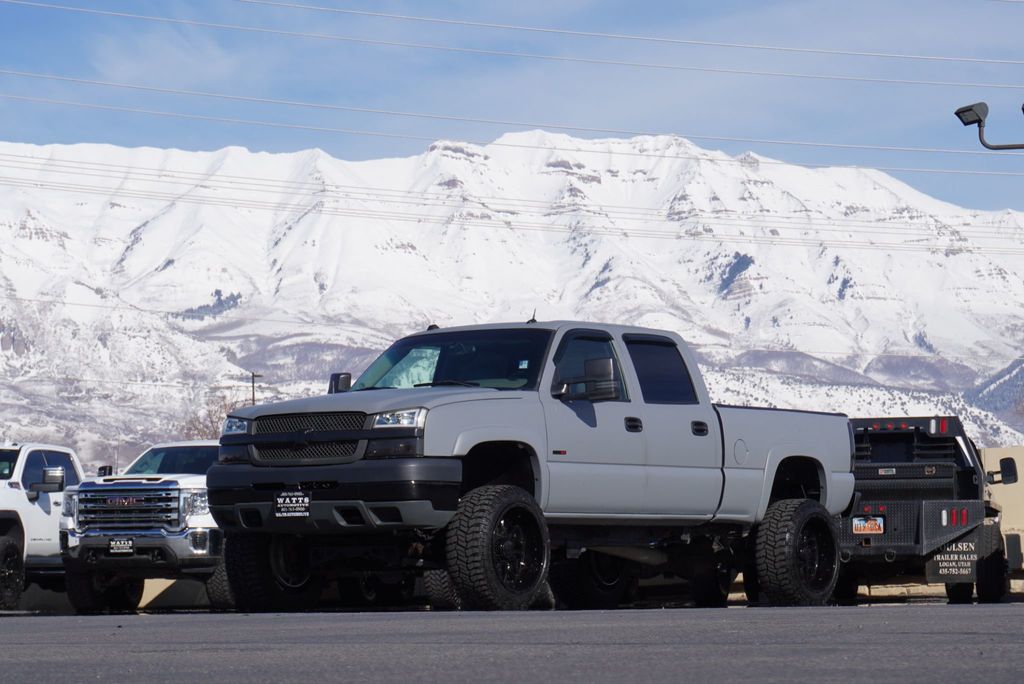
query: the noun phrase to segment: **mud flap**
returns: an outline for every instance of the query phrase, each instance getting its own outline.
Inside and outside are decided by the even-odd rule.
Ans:
[[[926,577],[928,583],[974,583],[977,578],[976,570],[978,560],[987,552],[981,548],[980,530],[976,528],[969,533],[960,538],[946,543],[936,551],[926,564]]]

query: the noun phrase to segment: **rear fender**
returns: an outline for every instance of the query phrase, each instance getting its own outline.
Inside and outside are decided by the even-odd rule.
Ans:
[[[791,457],[800,457],[814,461],[818,471],[818,476],[821,489],[821,503],[826,505],[828,494],[828,479],[825,475],[825,469],[817,458],[805,455],[814,451],[813,446],[808,444],[800,444],[793,442],[774,446],[768,453],[765,469],[765,477],[762,487],[761,500],[755,520],[761,521],[764,517],[771,498],[772,491],[779,468],[784,460]]]

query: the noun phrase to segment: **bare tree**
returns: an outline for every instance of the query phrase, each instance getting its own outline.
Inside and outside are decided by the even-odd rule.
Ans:
[[[246,400],[221,394],[211,395],[207,399],[205,405],[195,406],[189,415],[183,420],[178,429],[180,438],[192,440],[207,439],[216,439],[220,437],[223,422],[227,414],[236,409],[249,404]]]

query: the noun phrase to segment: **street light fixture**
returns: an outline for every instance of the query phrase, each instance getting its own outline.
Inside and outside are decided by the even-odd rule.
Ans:
[[[978,125],[978,130],[979,140],[985,148],[993,150],[1009,150],[1024,149],[1024,144],[991,144],[986,140],[984,135],[985,123],[989,110],[987,104],[983,102],[973,104],[956,109],[955,114],[964,126]]]

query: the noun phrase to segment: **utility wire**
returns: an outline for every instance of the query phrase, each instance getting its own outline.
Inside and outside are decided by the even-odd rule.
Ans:
[[[995,355],[980,357],[976,355],[966,356],[939,354],[885,352],[822,350],[806,350],[798,349],[737,346],[724,347],[716,343],[701,344],[697,343],[687,343],[694,348],[727,353],[758,352],[845,357],[870,357],[915,358],[967,360],[977,360],[981,358],[995,358]],[[70,302],[61,300],[20,297],[0,294],[0,300],[18,301],[27,303],[48,304],[69,307],[84,307],[96,309],[119,310],[126,310],[126,307]],[[294,323],[318,327],[338,328],[339,324],[295,320]],[[170,313],[162,310],[131,307],[130,311],[163,315]],[[95,381],[100,382],[142,384],[165,384],[140,381]],[[245,318],[249,322],[279,321],[281,319]],[[1024,356],[1006,358],[1008,362],[1024,359]],[[67,378],[86,382],[91,380],[83,378]],[[386,343],[390,338],[378,335]]]
[[[725,42],[574,30],[430,17],[405,15],[266,0],[234,0],[245,4],[314,11],[325,13],[447,25],[581,37],[668,44],[793,53],[909,60],[993,64],[1024,65],[1024,61],[1018,60],[880,52],[843,50]],[[1019,5],[1022,0],[998,0]]]
[[[249,103],[266,104],[313,109],[454,122],[546,129],[628,136],[645,136],[656,137],[668,135],[685,139],[838,149],[917,153],[961,154],[994,157],[1005,156],[1023,156],[1021,152],[1004,154],[983,149],[941,148],[833,143],[824,142],[685,134],[661,134],[648,131],[570,125],[553,123],[479,118],[456,115],[392,110],[232,94],[144,85],[0,68],[0,75],[77,84],[181,96],[199,97]]]
[[[4,4],[103,16],[252,33],[316,39],[367,45],[437,51],[449,53],[493,56],[559,62],[675,71],[834,81],[942,87],[1024,90],[1024,84],[982,83],[901,79],[861,76],[820,74],[694,66],[673,64],[639,62],[572,56],[460,47],[448,45],[404,42],[259,27],[111,11],[34,2],[27,0],[0,0]]]
[[[1024,248],[977,247],[951,244],[940,245],[928,244],[875,242],[868,240],[846,240],[830,241],[818,238],[747,235],[709,235],[696,233],[681,226],[675,227],[672,232],[655,229],[573,225],[567,226],[466,217],[454,217],[443,222],[440,226],[471,227],[550,233],[581,233],[629,238],[675,240],[822,248],[933,252],[940,250],[993,255],[1024,255]],[[204,197],[193,197],[179,193],[161,193],[104,188],[76,184],[46,183],[0,177],[0,185],[29,189],[43,188],[74,193],[162,200],[171,203],[181,203],[238,208],[260,209],[277,212],[291,210],[306,214],[319,214],[390,221],[440,224],[439,217],[435,216],[361,210],[327,209],[321,202],[313,205],[286,205],[250,200],[233,200]],[[759,226],[762,230],[771,227]]]
[[[139,176],[161,181],[167,178],[178,178],[182,184],[203,185],[214,183],[227,189],[270,191],[328,198],[334,196],[350,199],[414,205],[460,208],[470,201],[496,213],[531,211],[550,213],[557,203],[549,199],[531,199],[520,197],[480,195],[459,189],[459,194],[384,187],[276,179],[228,174],[220,172],[198,172],[162,167],[145,167],[90,161],[83,161],[0,152],[0,160],[36,166],[40,171],[53,166],[59,169],[118,171],[117,175],[107,176],[118,181]],[[934,218],[927,221],[862,220],[816,214],[774,214],[771,221],[792,222],[806,227],[810,221],[823,221],[854,228],[888,226],[913,228],[917,226],[933,229],[940,225],[955,230],[974,229],[974,224],[954,224]],[[564,208],[583,210],[612,217],[645,218],[663,221],[670,208],[656,208],[611,204],[596,204],[589,202],[584,205],[571,205]],[[718,209],[710,213],[699,211],[691,212],[686,218],[742,221],[757,218],[735,210]],[[990,228],[1001,231],[1020,230],[1024,227],[993,224]],[[965,220],[978,212],[970,212],[958,220]]]
[[[126,107],[66,100],[0,93],[0,99],[109,111],[191,120],[307,131],[337,134],[411,140],[433,143],[440,142],[435,138],[416,135],[331,127],[305,125],[271,121],[193,114],[133,107]],[[524,149],[646,158],[675,159],[689,159],[714,163],[750,164],[746,159],[715,158],[710,155],[657,154],[620,150],[603,150],[519,144],[494,141],[462,141],[466,143],[484,147]],[[1024,172],[882,166],[874,167],[814,163],[794,164],[778,160],[758,159],[757,164],[796,166],[807,168],[852,169],[864,172],[876,171],[962,175],[1010,176],[1013,177],[1024,176]],[[7,3],[14,0],[0,0]]]
[[[935,230],[944,229],[968,234],[975,239],[1020,239],[1019,235],[1007,236],[1007,232],[1024,232],[1024,228],[969,228],[938,222],[910,225],[896,224],[864,221],[857,224],[846,224],[838,219],[801,217],[742,215],[723,217],[715,213],[695,212],[684,217],[670,218],[668,208],[643,214],[639,213],[600,212],[601,216],[613,221],[617,219],[662,223],[678,226],[684,222],[730,226],[835,233],[871,234],[904,238],[935,238]],[[186,186],[190,201],[201,199],[221,203],[225,206],[254,206],[275,211],[309,209],[309,204],[290,203],[217,196],[196,196],[191,190],[264,191],[271,189],[264,186],[249,188],[218,184],[210,179],[194,179],[171,180],[158,177],[140,178],[74,165],[57,165],[55,169],[18,160],[6,162],[0,154],[0,167],[12,170],[106,179],[119,187],[90,186],[99,194],[122,196],[126,193],[153,193],[153,190],[128,188],[130,182]],[[291,199],[300,198],[314,199],[320,202],[329,199],[347,200],[355,203],[396,204],[409,205],[422,209],[444,209],[459,211],[467,209],[462,201],[407,200],[369,194],[333,193],[322,188],[312,191],[277,188]],[[382,212],[366,209],[370,216],[403,220],[442,220],[439,216],[421,213]],[[31,188],[45,184],[50,187],[63,185],[52,181],[19,176],[3,179],[18,187]],[[525,220],[517,216],[514,220],[515,227],[552,225]],[[495,226],[513,223],[513,218],[493,218]],[[163,199],[181,196],[169,194],[142,198]],[[317,213],[331,213],[330,209],[322,208]],[[551,216],[550,203],[544,213]],[[572,208],[586,212],[587,207]]]

